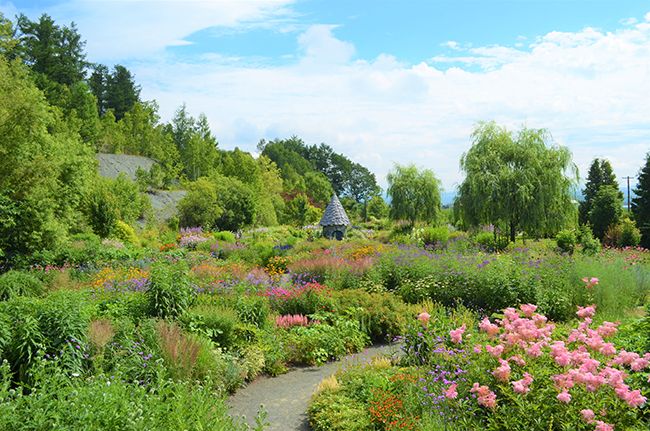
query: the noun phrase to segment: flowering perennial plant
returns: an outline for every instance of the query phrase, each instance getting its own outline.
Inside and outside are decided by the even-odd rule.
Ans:
[[[295,326],[309,326],[309,321],[307,317],[303,315],[299,314],[295,314],[293,315],[285,315],[277,316],[275,323],[278,328],[288,329]]]
[[[513,396],[528,397],[537,390],[540,396],[550,388],[554,388],[556,401],[571,411],[573,403],[578,403],[581,420],[597,430],[612,430],[616,427],[628,425],[630,415],[624,409],[637,409],[645,405],[647,399],[640,389],[631,388],[628,381],[631,373],[644,371],[650,366],[650,353],[640,354],[618,349],[608,340],[616,334],[618,323],[604,321],[599,327],[592,324],[596,309],[594,305],[579,307],[576,313],[580,323],[564,337],[554,334],[555,325],[548,322],[546,317],[537,313],[535,305],[527,304],[517,308],[505,308],[502,318],[493,323],[487,318],[480,322],[479,329],[496,344],[475,345],[473,351],[479,357],[488,356],[486,364],[494,364],[490,373],[494,380],[481,378],[473,382],[469,392],[475,396],[480,407],[493,411],[501,402],[511,405]],[[453,381],[445,390],[445,394],[461,393]],[[452,343],[458,343],[459,330],[449,332]],[[587,283],[595,283],[589,278]]]

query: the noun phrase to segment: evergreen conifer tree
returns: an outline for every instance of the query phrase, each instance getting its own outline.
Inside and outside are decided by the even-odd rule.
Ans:
[[[634,191],[636,197],[632,199],[631,209],[635,219],[637,226],[640,230],[642,235],[641,240],[641,245],[646,248],[650,248],[650,152],[646,156],[645,164],[640,170],[638,178],[638,184]]]

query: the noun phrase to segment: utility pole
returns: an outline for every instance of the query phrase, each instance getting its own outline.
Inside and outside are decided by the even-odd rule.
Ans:
[[[622,177],[627,180],[627,203],[628,215],[629,215],[631,211],[630,194],[630,179],[634,178],[636,177],[632,177],[628,176],[626,177]]]

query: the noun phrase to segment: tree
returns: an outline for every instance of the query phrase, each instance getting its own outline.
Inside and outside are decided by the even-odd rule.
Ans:
[[[107,90],[109,74],[108,68],[104,65],[98,64],[93,67],[93,71],[88,81],[89,88],[97,100],[97,110],[99,115],[102,116],[107,112]]]
[[[368,202],[367,207],[367,216],[376,218],[381,219],[387,217],[389,213],[389,207],[381,196],[377,195],[371,198]]]
[[[126,113],[132,109],[139,100],[140,88],[135,84],[133,76],[128,69],[121,65],[116,65],[111,74],[105,77],[105,92],[104,96],[105,110],[113,110],[115,117],[118,121],[123,118]],[[95,79],[100,79],[96,75]]]
[[[77,226],[81,220],[81,204],[95,175],[95,161],[91,151],[62,121],[57,109],[48,105],[42,92],[35,87],[24,66],[16,62],[10,63],[0,56],[0,173],[0,248],[9,259],[16,259],[39,250],[54,249],[65,241],[69,227]]]
[[[216,227],[220,230],[236,231],[251,224],[255,217],[255,208],[256,210],[254,195],[250,188],[245,184],[237,179],[216,175],[213,180],[216,186],[219,205],[223,208],[223,212],[217,220]]]
[[[639,171],[637,187],[634,190],[636,197],[632,199],[632,204],[631,209],[638,227],[641,232],[641,246],[650,249],[650,152],[646,156],[645,164]]]
[[[579,220],[580,224],[586,224],[589,220],[589,214],[592,208],[594,200],[600,188],[605,185],[618,186],[612,167],[608,160],[595,158],[591,164],[583,193],[583,200],[580,204],[579,209]]]
[[[14,36],[14,31],[13,24],[10,20],[6,19],[0,11],[0,56],[3,56],[7,58],[13,58],[16,48],[18,44],[18,40]]]
[[[393,171],[389,172],[387,178],[389,186],[387,192],[391,199],[390,217],[394,220],[407,220],[413,225],[418,221],[435,222],[440,212],[441,201],[440,194],[440,183],[431,170],[426,170],[419,171],[414,165],[406,166],[396,165]]]
[[[43,13],[38,21],[32,21],[21,13],[17,20],[19,47],[19,54],[28,66],[35,72],[58,84],[71,85],[84,79],[86,65],[84,49],[85,44],[73,23],[68,27],[57,26],[49,15]]]
[[[616,186],[609,185],[605,185],[600,187],[593,200],[591,209],[589,213],[589,221],[592,227],[594,235],[602,241],[609,227],[616,225],[619,221],[622,215],[623,197]]]
[[[216,184],[208,178],[200,178],[196,181],[186,185],[187,193],[177,205],[179,214],[180,224],[183,227],[192,227],[201,226],[207,229],[215,228],[224,210],[219,203]]]
[[[537,236],[554,234],[564,226],[575,212],[571,199],[571,189],[577,181],[577,169],[571,160],[571,155],[566,147],[552,146],[550,134],[544,129],[522,129],[515,135],[493,122],[479,124],[472,134],[472,148],[461,157],[461,168],[467,176],[460,186],[455,208],[463,223],[470,226],[488,224],[507,229],[511,241],[515,240],[517,232],[524,231]]]

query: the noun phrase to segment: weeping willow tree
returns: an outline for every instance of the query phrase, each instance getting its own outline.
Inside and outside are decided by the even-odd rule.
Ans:
[[[554,145],[550,133],[544,129],[532,129],[524,128],[515,134],[493,122],[479,124],[472,134],[472,148],[461,157],[460,168],[467,176],[460,186],[455,206],[463,223],[469,226],[489,224],[506,229],[512,242],[519,231],[535,236],[553,234],[569,223],[575,216],[576,209],[572,201],[572,188],[577,185],[578,173],[570,152],[566,147]]]
[[[406,166],[397,165],[387,176],[388,186],[387,192],[391,200],[390,216],[394,220],[408,220],[412,226],[417,221],[435,222],[439,216],[441,203],[440,190],[440,183],[431,170],[419,170],[414,165]]]

